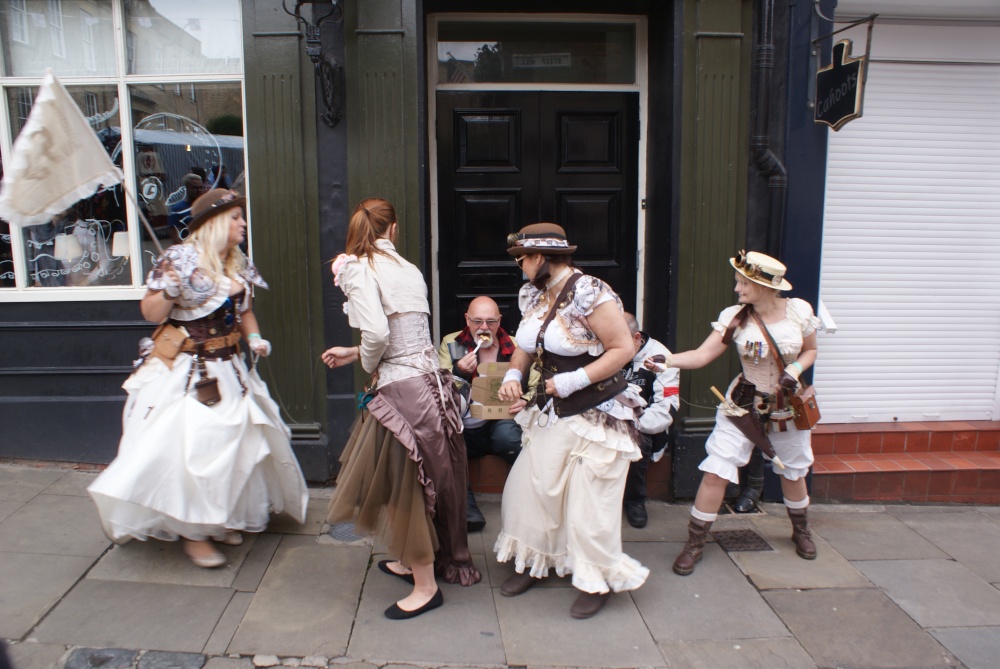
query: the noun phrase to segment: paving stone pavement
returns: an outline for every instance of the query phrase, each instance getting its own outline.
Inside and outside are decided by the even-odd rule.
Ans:
[[[479,495],[487,529],[470,537],[470,548],[484,580],[471,588],[442,584],[445,606],[410,621],[389,621],[381,612],[408,591],[404,583],[380,573],[374,565],[387,551],[379,542],[336,542],[322,521],[331,489],[312,489],[306,524],[275,516],[267,532],[247,539],[241,547],[222,547],[230,562],[216,571],[193,567],[175,544],[150,541],[115,546],[104,537],[86,487],[96,474],[59,467],[0,464],[0,634],[15,669],[249,669],[272,667],[378,669],[609,668],[720,669],[931,668],[995,669],[1000,666],[1000,510],[992,506],[814,505],[809,512],[820,556],[811,562],[797,558],[790,540],[790,527],[781,505],[765,505],[763,514],[721,516],[712,529],[750,531],[764,540],[771,550],[728,552],[712,539],[692,576],[673,575],[670,565],[685,538],[689,504],[649,503],[650,524],[640,531],[623,524],[625,551],[650,568],[650,579],[638,591],[613,595],[599,616],[579,622],[568,615],[576,593],[569,579],[553,577],[519,597],[501,597],[499,587],[513,566],[496,562],[491,551],[499,528],[499,495]]]

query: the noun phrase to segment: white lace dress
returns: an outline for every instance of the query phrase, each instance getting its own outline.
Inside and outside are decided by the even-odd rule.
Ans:
[[[625,482],[630,462],[641,457],[634,423],[635,411],[614,399],[575,416],[560,418],[540,411],[534,404],[515,418],[522,428],[522,450],[508,476],[502,499],[502,528],[494,548],[499,562],[514,560],[518,574],[529,568],[531,576],[544,577],[552,568],[560,576],[572,573],[572,586],[589,593],[623,592],[640,587],[648,576],[649,570],[621,550],[621,511]],[[603,346],[586,324],[586,317],[601,303],[614,300],[621,309],[619,297],[602,281],[585,275],[578,280],[573,301],[560,311],[546,330],[545,349],[558,355],[603,354]],[[529,283],[521,289],[520,301],[523,317],[516,335],[518,346],[532,351],[548,306],[543,293]]]
[[[158,358],[148,356],[123,385],[128,394],[123,416],[123,434],[116,458],[88,489],[97,506],[106,535],[121,544],[131,539],[221,539],[227,529],[261,532],[266,528],[271,512],[286,512],[303,523],[309,493],[289,441],[290,433],[261,378],[238,357],[205,360],[208,375],[217,378],[222,401],[210,407],[196,400],[191,373],[194,356],[181,352],[170,368]],[[169,318],[194,325],[219,309],[230,298],[231,280],[209,281],[196,269],[197,250],[191,243],[169,247],[147,279],[150,289],[163,288],[165,262],[177,270],[181,280],[181,298]],[[252,265],[236,280],[243,285],[245,297],[251,294],[253,285],[267,287]],[[235,311],[242,314],[250,307],[249,297],[235,304]]]
[[[698,467],[703,471],[710,472],[738,484],[738,469],[749,461],[753,445],[720,410],[716,417],[716,426],[706,442],[707,457]],[[750,317],[744,327],[735,330],[732,342],[739,354],[744,377],[763,392],[773,393],[781,373],[771,354],[767,341],[754,319]],[[801,352],[804,338],[815,332],[820,324],[808,302],[797,298],[789,298],[786,303],[785,319],[766,326],[778,347],[783,361],[787,364],[795,360]],[[788,421],[786,432],[769,432],[768,435],[777,455],[786,468],[773,467],[775,473],[791,480],[796,480],[806,475],[813,462],[810,430],[796,430],[793,421]],[[734,305],[723,310],[711,327],[722,334],[744,305]],[[738,378],[731,383],[727,396]]]

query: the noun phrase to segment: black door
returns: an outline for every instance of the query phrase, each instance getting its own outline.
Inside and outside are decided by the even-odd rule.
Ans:
[[[548,221],[563,225],[572,244],[579,246],[573,260],[583,271],[606,280],[621,297],[627,310],[635,310],[637,278],[636,249],[637,217],[638,94],[597,92],[438,92],[437,115],[440,313],[442,334],[464,326],[462,316],[471,298],[489,294],[500,304],[504,328],[513,333],[521,317],[516,302],[524,278],[506,251],[506,236],[529,223]]]

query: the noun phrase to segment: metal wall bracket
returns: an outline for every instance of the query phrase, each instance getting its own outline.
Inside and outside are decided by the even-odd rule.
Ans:
[[[845,31],[864,23],[868,23],[866,48],[864,54],[865,61],[863,75],[863,83],[867,82],[868,67],[873,27],[878,14],[874,13],[862,19],[849,22],[845,21],[839,22],[824,15],[820,7],[821,0],[813,0],[813,10],[810,23],[810,50],[808,80],[810,84],[810,94],[807,103],[807,108],[812,111],[816,106],[816,97],[815,88],[816,76],[820,66],[822,43],[834,35]],[[840,28],[819,37],[820,21],[825,21],[831,24],[847,24]]]
[[[314,65],[314,73],[320,84],[321,96],[326,110],[320,114],[321,120],[330,127],[336,126],[343,117],[343,65],[335,58],[323,54],[321,36],[323,24],[329,22],[339,22],[343,20],[343,7],[338,0],[296,0],[294,11],[290,11],[287,6],[287,0],[282,0],[282,7],[287,14],[294,17],[304,30],[306,53]],[[312,5],[329,5],[329,11],[317,17],[314,9],[312,23],[301,15],[302,6],[307,4]]]

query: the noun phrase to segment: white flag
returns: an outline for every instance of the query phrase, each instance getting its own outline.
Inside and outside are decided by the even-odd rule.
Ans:
[[[92,196],[99,187],[120,183],[123,178],[121,170],[114,165],[80,110],[49,68],[24,127],[14,143],[11,159],[0,186],[0,218],[13,225],[26,226],[44,223],[80,200]]]

